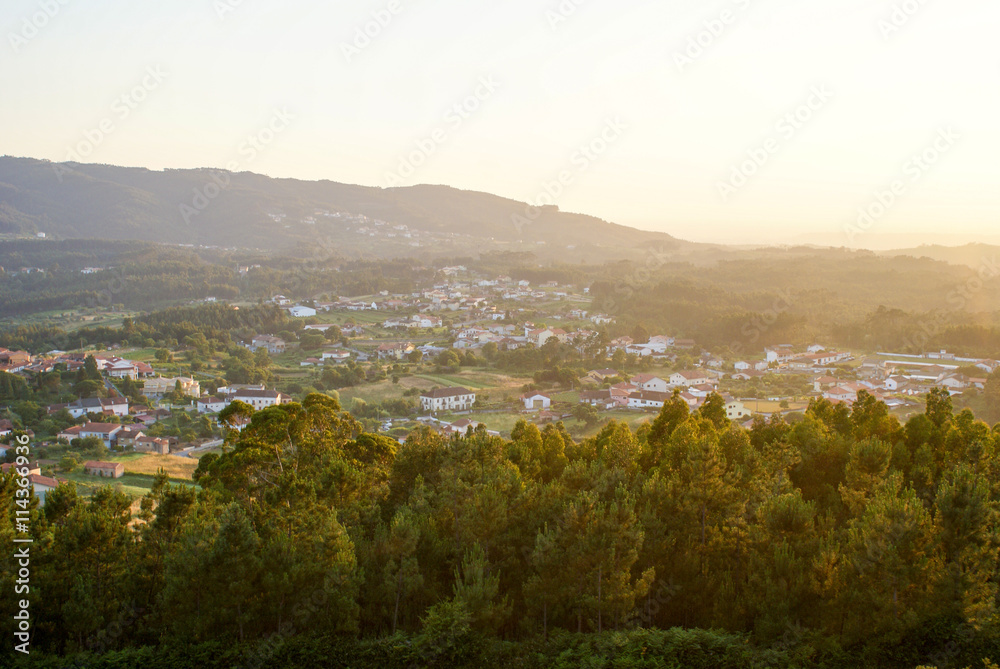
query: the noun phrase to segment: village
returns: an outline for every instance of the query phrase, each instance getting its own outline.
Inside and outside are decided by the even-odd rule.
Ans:
[[[541,424],[563,421],[577,439],[593,434],[610,419],[636,426],[648,421],[676,395],[694,412],[717,395],[729,419],[740,423],[780,415],[795,421],[814,399],[852,405],[864,391],[903,419],[922,410],[924,396],[934,388],[945,388],[960,404],[964,395],[977,395],[1000,363],[995,360],[958,358],[944,350],[920,354],[829,350],[821,344],[764,346],[754,355],[735,356],[731,350],[707,352],[696,341],[664,333],[611,336],[617,322],[611,315],[591,311],[590,289],[551,281],[536,285],[506,276],[476,277],[463,266],[446,266],[433,286],[407,294],[381,294],[328,300],[294,300],[278,294],[269,301],[300,327],[281,332],[261,332],[233,344],[270,366],[272,383],[230,383],[217,373],[221,365],[184,364],[183,350],[100,350],[54,351],[39,355],[0,348],[0,371],[29,380],[55,371],[86,380],[75,385],[81,396],[44,407],[46,434],[0,408],[0,442],[24,432],[55,454],[88,444],[100,455],[79,465],[49,459],[31,473],[40,497],[71,471],[79,482],[151,476],[159,465],[169,464],[179,480],[189,481],[200,456],[224,449],[226,434],[243,429],[247,418],[219,422],[218,414],[235,401],[258,410],[299,400],[308,392],[331,392],[370,429],[390,434],[402,444],[413,428],[423,425],[448,436],[482,428],[489,434],[507,436],[519,420]],[[564,361],[561,368],[543,369],[533,352]],[[140,490],[149,482],[140,478],[132,482]]]

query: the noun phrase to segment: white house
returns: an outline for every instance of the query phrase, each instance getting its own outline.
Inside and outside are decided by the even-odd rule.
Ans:
[[[89,413],[110,413],[119,416],[124,416],[128,414],[129,410],[129,403],[127,398],[121,397],[112,397],[110,398],[84,398],[76,400],[65,407],[73,418],[79,418]]]
[[[664,393],[668,391],[668,381],[654,375],[648,374],[637,374],[630,379],[631,383],[641,390]]]
[[[199,413],[216,413],[224,409],[228,403],[224,399],[213,396],[203,396],[197,400],[196,406]]]
[[[858,383],[850,382],[835,386],[830,388],[824,392],[824,398],[852,403],[856,401],[858,392],[862,390],[870,391],[870,389]]]
[[[703,372],[699,371],[683,371],[672,374],[669,380],[671,386],[680,386],[689,387],[709,383],[711,380],[709,376]]]
[[[889,376],[884,382],[884,389],[895,392],[899,390],[901,386],[905,385],[908,381],[904,377],[894,376]]]
[[[81,429],[79,434],[80,438],[96,437],[102,440],[109,449],[115,443],[117,433],[123,429],[120,424],[102,423],[86,423]]]
[[[254,353],[257,349],[264,348],[271,354],[280,354],[285,352],[286,348],[286,343],[282,338],[270,335],[258,335],[253,337],[250,343],[244,346]]]
[[[39,499],[40,505],[44,506],[46,493],[58,487],[59,481],[53,478],[36,474],[29,474],[28,479],[34,491],[34,493]]]
[[[541,393],[533,393],[520,396],[526,410],[540,409],[548,409],[551,405],[551,399],[548,395]]]
[[[650,337],[646,346],[658,353],[665,353],[667,349],[673,346],[674,342],[674,338],[663,335],[654,335]]]
[[[180,383],[181,391],[187,396],[197,397],[201,395],[200,384],[199,382],[189,377],[181,377],[171,378],[158,377],[149,379],[144,382],[143,393],[146,397],[155,398],[161,397],[175,389],[178,383]]]
[[[241,401],[252,406],[256,411],[267,407],[288,403],[292,398],[274,390],[242,389],[237,391],[229,397],[229,401]]]
[[[967,388],[969,385],[967,378],[960,374],[948,374],[938,379],[938,384],[952,390]]]
[[[987,359],[983,359],[974,364],[977,367],[988,373],[995,371],[1000,364],[995,360]]]
[[[292,317],[299,318],[309,317],[318,315],[316,309],[309,307],[297,305],[288,309],[289,313]]]
[[[138,369],[134,363],[128,360],[117,358],[105,361],[103,369],[111,378],[128,378],[133,380],[137,379],[139,374]]]
[[[671,393],[641,390],[640,391],[630,394],[628,398],[628,407],[641,409],[648,408],[662,408],[665,402],[671,398]]]
[[[725,396],[724,399],[726,403],[726,410],[727,418],[731,420],[740,419],[751,414],[751,412],[746,408],[742,402],[731,397]]]
[[[471,409],[476,400],[476,393],[463,387],[450,387],[435,389],[421,394],[421,405],[423,410],[428,411],[457,410],[466,410]]]

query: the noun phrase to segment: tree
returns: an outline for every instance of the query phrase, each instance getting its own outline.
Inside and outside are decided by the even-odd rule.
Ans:
[[[435,360],[438,367],[442,369],[450,369],[459,367],[460,361],[458,356],[453,349],[446,349],[438,354]]]
[[[578,403],[573,407],[572,414],[576,419],[584,423],[589,427],[595,425],[599,420],[599,413],[596,408],[588,403]]]
[[[927,394],[925,413],[937,427],[941,427],[952,418],[953,411],[953,404],[948,390],[942,387],[935,387]]]
[[[102,377],[97,365],[96,359],[93,355],[89,355],[85,358],[83,370],[85,378],[96,381],[101,381]]]
[[[103,394],[104,386],[102,382],[88,379],[76,383],[73,387],[73,392],[82,398],[86,398],[100,396]]]
[[[954,614],[975,625],[983,624],[995,615],[998,585],[990,575],[993,571],[1000,542],[997,503],[990,499],[989,483],[964,463],[957,466],[939,486],[935,502],[935,524],[943,554],[943,576],[940,586],[944,598]]]
[[[471,614],[471,627],[481,632],[497,634],[505,623],[511,612],[511,605],[508,598],[500,594],[500,575],[495,569],[491,569],[482,546],[477,543],[471,549],[466,551],[460,567],[455,569],[454,600],[463,604],[465,609]]]
[[[1000,368],[988,375],[983,394],[986,411],[984,418],[989,424],[994,425],[1000,422]]]
[[[722,396],[714,392],[708,396],[703,404],[698,410],[698,414],[702,417],[712,422],[716,429],[721,430],[725,429],[729,424],[727,413],[726,403]]]
[[[902,487],[898,477],[893,477],[881,485],[847,530],[846,560],[850,568],[843,573],[846,581],[844,591],[847,618],[846,633],[848,639],[862,639],[878,633],[897,635],[915,624],[930,601],[923,595],[938,578],[938,563],[932,546],[933,528],[932,517],[912,489]]]
[[[300,347],[302,350],[311,351],[316,350],[324,346],[326,342],[325,336],[321,333],[307,332],[300,339]]]

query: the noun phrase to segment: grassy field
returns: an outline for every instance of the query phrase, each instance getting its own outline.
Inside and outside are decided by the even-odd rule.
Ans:
[[[345,324],[348,320],[352,320],[359,325],[369,325],[383,322],[389,317],[385,313],[377,311],[359,311],[355,312],[332,312],[319,315],[318,318],[324,323],[331,323],[339,325]]]
[[[18,325],[53,325],[70,332],[86,327],[102,326],[119,327],[124,317],[135,317],[141,312],[104,312],[88,310],[51,310],[27,315],[21,315],[14,319],[0,318],[0,323],[8,322]]]
[[[147,362],[155,362],[155,353],[157,349],[153,348],[143,348],[139,349],[131,348],[127,348],[116,352],[119,355],[134,361]]]
[[[573,404],[579,403],[580,392],[575,390],[573,391],[568,391],[553,393],[547,393],[554,402],[567,402]]]
[[[134,498],[140,497],[148,493],[152,486],[153,476],[144,474],[128,473],[117,479],[105,478],[85,474],[81,469],[72,473],[58,472],[54,473],[58,478],[73,481],[77,486],[78,492],[84,496],[89,496],[98,488],[104,485],[110,485],[124,492]],[[175,483],[193,486],[191,482],[176,481]]]
[[[516,377],[497,372],[473,369],[464,369],[455,374],[422,373],[401,378],[398,384],[393,384],[391,380],[386,380],[375,383],[339,389],[342,405],[349,406],[352,398],[359,398],[371,404],[392,399],[401,399],[405,390],[416,389],[422,392],[438,386],[463,386],[476,391],[489,393],[491,400],[500,399],[500,395],[509,395],[516,398],[520,393],[520,387],[532,381],[528,377]]]
[[[123,463],[126,473],[155,475],[161,467],[171,479],[191,480],[192,475],[198,464],[197,459],[171,455],[164,455],[145,453],[129,453],[113,457],[111,461]]]
[[[474,413],[461,415],[445,414],[441,414],[435,417],[441,420],[448,422],[452,422],[464,418],[474,421],[483,423],[490,430],[500,431],[503,436],[508,437],[510,432],[518,421],[522,419],[531,420],[530,415],[522,415],[511,413]]]
[[[780,406],[780,402],[764,400],[756,400],[750,399],[748,400],[743,400],[744,407],[750,411],[764,413],[774,413],[780,411],[804,411],[808,406],[808,402],[804,401],[789,401],[787,409]]]
[[[463,374],[459,373],[454,375],[438,374],[420,374],[416,377],[429,381],[433,384],[447,387],[452,386],[463,386],[475,390],[480,390],[486,388],[494,387],[494,383],[495,377],[489,379],[486,375],[480,376],[475,376],[472,374]]]

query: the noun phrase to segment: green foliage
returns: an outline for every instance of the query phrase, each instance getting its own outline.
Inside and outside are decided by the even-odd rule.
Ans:
[[[776,418],[743,428],[725,421],[717,403],[693,415],[673,399],[638,433],[614,420],[579,444],[560,425],[516,424],[508,441],[479,430],[446,439],[427,428],[414,430],[403,445],[384,435],[367,434],[333,397],[309,393],[302,401],[257,411],[236,402],[219,415],[221,424],[248,421],[241,432],[230,431],[223,453],[204,456],[195,475],[201,491],[174,485],[159,474],[134,519],[129,498],[106,487],[86,501],[69,485],[50,491],[44,513],[35,512],[38,598],[60,605],[38,607],[36,648],[60,655],[96,648],[106,662],[135,663],[149,656],[189,658],[221,642],[230,664],[257,658],[265,666],[484,666],[635,666],[911,667],[943,657],[965,664],[996,653],[997,552],[1000,548],[1000,438],[966,411],[955,414],[944,395],[931,396],[927,412],[902,426],[870,397],[860,397],[852,410],[817,400],[794,427]]]

